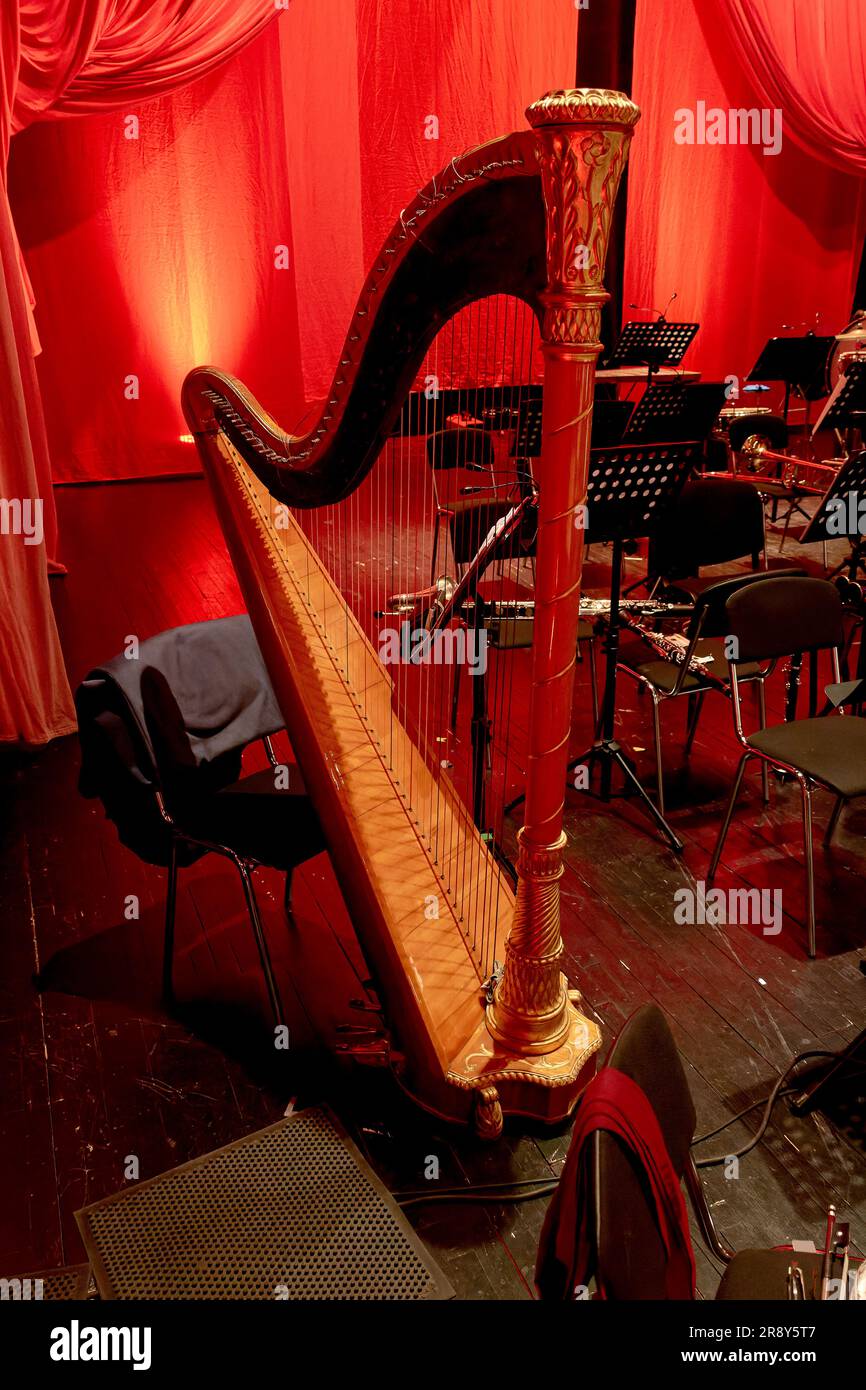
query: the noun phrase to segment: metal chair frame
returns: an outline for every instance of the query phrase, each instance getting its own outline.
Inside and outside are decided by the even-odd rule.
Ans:
[[[248,914],[259,956],[268,996],[275,1023],[281,1024],[285,1017],[281,998],[275,977],[251,875],[261,862],[249,856],[242,856],[228,846],[193,835],[179,826],[167,808],[162,792],[157,787],[155,794],[160,816],[171,834],[166,903],[162,983],[163,1000],[168,1005],[175,1002],[173,979],[174,942],[178,872],[178,848],[181,843],[191,844],[220,855],[232,862],[240,875]],[[284,892],[284,903],[287,916],[291,922],[291,896],[292,870],[287,870]],[[265,735],[262,740],[272,768],[280,767],[270,737]]]
[[[639,687],[649,691],[653,704],[653,721],[657,787],[657,805],[661,814],[665,815],[664,775],[661,736],[660,709],[665,701],[677,698],[684,694],[690,697],[691,705],[685,748],[686,758],[690,755],[705,697],[708,692],[717,691],[731,699],[731,685],[721,678],[707,675],[705,681],[697,687],[683,689],[689,673],[689,663],[696,652],[708,610],[704,609],[699,616],[674,686],[670,691],[664,691],[655,686],[647,677],[625,663],[619,663],[619,669],[637,682]],[[765,670],[760,670],[740,683],[757,684],[758,708],[761,729],[766,727],[765,681],[772,671],[772,665]],[[769,800],[769,785],[767,769],[763,769],[763,794],[765,805]]]
[[[773,757],[750,745],[743,730],[736,663],[729,662],[733,710],[736,737],[744,750],[739,762],[724,817],[707,874],[707,883],[712,882],[715,876],[732,819],[736,800],[747,764],[753,758],[760,758],[762,766],[762,775],[766,778],[769,767],[789,775],[797,780],[801,792],[807,893],[808,931],[808,952],[811,959],[816,956],[816,929],[814,879],[814,856],[812,838],[812,793],[817,786],[835,790],[816,776],[810,776],[794,765]],[[846,797],[839,793],[822,842],[829,848]],[[831,651],[835,683],[840,681],[839,647],[823,648]]]

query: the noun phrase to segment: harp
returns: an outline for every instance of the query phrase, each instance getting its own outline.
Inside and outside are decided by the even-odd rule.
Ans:
[[[221,523],[298,762],[324,828],[333,864],[388,1022],[390,1058],[405,1088],[429,1111],[495,1138],[507,1113],[560,1123],[570,1112],[593,1066],[600,1035],[562,971],[560,892],[565,838],[562,829],[578,620],[589,439],[605,260],[612,210],[639,111],[625,95],[600,89],[553,91],[527,109],[530,127],[456,157],[401,214],[362,290],[327,400],[310,430],[283,430],[235,378],[207,366],[190,372],[183,387],[184,410],[212,487]],[[430,356],[450,329],[451,370],[444,393],[475,431],[489,399],[496,414],[518,411],[528,369],[512,343],[509,387],[502,372],[480,380],[478,339],[462,352],[455,339],[475,309],[486,311],[486,343],[498,345],[510,313],[523,349],[537,324],[543,361],[543,419],[540,455],[533,461],[532,504],[537,511],[533,638],[527,657],[528,721],[524,731],[525,815],[518,837],[516,888],[461,783],[449,751],[442,669],[384,660],[380,626],[394,590],[422,593],[427,558],[413,514],[408,438],[425,434],[417,418],[429,410],[440,434],[444,409],[419,385],[431,379]],[[483,559],[456,588],[465,595],[513,535],[514,508],[506,496],[506,511],[482,538]],[[420,626],[430,637],[462,631],[453,604],[425,609]]]

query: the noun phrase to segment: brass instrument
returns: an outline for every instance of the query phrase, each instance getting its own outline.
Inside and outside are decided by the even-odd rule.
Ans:
[[[768,439],[756,434],[745,439],[741,453],[754,466],[752,470],[757,477],[766,477],[772,481],[781,482],[787,488],[795,488],[810,495],[823,496],[839,472],[845,460],[841,459],[819,462],[802,458],[770,449]],[[782,465],[775,477],[763,470],[763,465]]]

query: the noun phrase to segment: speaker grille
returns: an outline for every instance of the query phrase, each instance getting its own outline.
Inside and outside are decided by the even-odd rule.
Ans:
[[[253,1135],[86,1208],[76,1214],[102,1298],[235,1300],[322,1299],[416,1300],[453,1297],[451,1289],[394,1202],[333,1116],[324,1107],[298,1113]]]

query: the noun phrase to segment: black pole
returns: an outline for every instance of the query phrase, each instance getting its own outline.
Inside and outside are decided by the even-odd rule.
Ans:
[[[852,316],[866,305],[866,241],[865,239],[861,252],[857,279],[851,311]]]
[[[608,88],[631,95],[632,87],[635,19],[637,0],[589,0],[586,8],[579,8],[576,86]],[[605,282],[612,299],[603,311],[601,335],[606,350],[610,351],[619,336],[623,319],[623,286],[628,189],[626,169],[618,195],[611,228]]]

